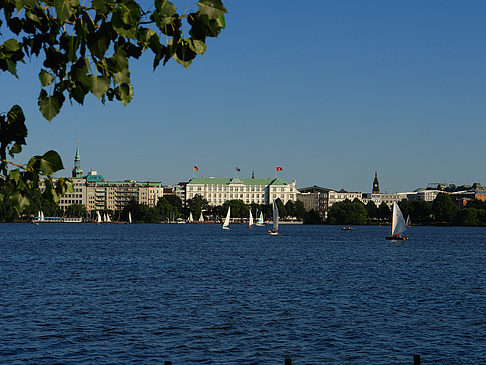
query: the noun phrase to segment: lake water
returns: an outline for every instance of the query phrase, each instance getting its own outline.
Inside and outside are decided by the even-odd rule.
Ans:
[[[486,363],[486,228],[414,227],[408,231],[409,241],[401,242],[385,241],[390,227],[359,227],[349,232],[334,226],[281,226],[281,236],[273,237],[266,234],[266,229],[234,225],[230,231],[222,231],[218,225],[177,225],[53,224],[0,224],[0,362],[12,364],[92,363],[97,364],[144,363],[157,365],[169,360],[174,364],[283,364],[285,358],[291,358],[293,364],[370,364],[413,363],[413,354],[420,354],[423,364]]]

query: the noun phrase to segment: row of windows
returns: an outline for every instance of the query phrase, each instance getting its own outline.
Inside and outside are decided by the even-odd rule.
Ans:
[[[265,188],[260,186],[243,187],[223,186],[217,185],[215,186],[207,186],[207,191],[217,191],[246,192],[261,192],[265,191]],[[189,191],[202,191],[204,187],[200,186],[188,186],[187,189]]]

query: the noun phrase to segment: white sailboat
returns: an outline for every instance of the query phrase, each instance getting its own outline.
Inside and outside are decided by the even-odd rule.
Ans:
[[[111,222],[111,218],[110,218],[109,214],[106,214],[106,222]]]
[[[202,211],[201,213],[198,221],[200,222],[204,222],[204,219]]]
[[[97,213],[97,224],[100,224],[102,222],[102,218],[99,212],[100,211],[95,212]]]
[[[264,226],[263,213],[261,212],[259,217],[256,223],[256,226]]]
[[[229,229],[230,217],[230,207],[228,207],[228,211],[223,224],[222,229],[224,229],[229,230],[230,228]]]
[[[248,227],[252,227],[254,224],[253,217],[251,209],[250,208],[249,215],[249,220]]]
[[[407,227],[402,213],[397,203],[395,202],[394,201],[393,208],[392,224],[391,231],[391,236],[387,236],[386,239],[393,240],[408,240],[408,238],[406,237],[402,237],[401,234],[405,232]]]
[[[128,217],[128,223],[131,224],[132,222],[131,212],[129,210]]]
[[[408,214],[406,221],[406,225],[407,227],[411,227],[412,225],[411,220],[409,215]]]
[[[40,221],[43,222],[45,221],[45,219],[43,211],[40,211]]]
[[[189,217],[188,222],[193,222],[193,218],[192,213],[191,211]]]
[[[268,233],[271,235],[278,235],[278,209],[277,205],[276,200],[274,200],[273,205],[273,228],[272,230],[268,230]]]

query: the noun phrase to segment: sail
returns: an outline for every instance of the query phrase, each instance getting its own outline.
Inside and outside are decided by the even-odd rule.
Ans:
[[[404,218],[400,209],[396,202],[394,202],[393,207],[392,228],[392,236],[394,236],[398,234],[401,234],[406,231],[406,226]]]
[[[100,215],[99,211],[95,212],[97,213],[97,223],[101,223],[102,221],[101,215]]]
[[[263,226],[264,224],[263,217],[263,213],[261,212],[256,224],[258,226]]]
[[[253,218],[251,210],[249,212],[249,224],[247,225],[252,226],[254,223]]]
[[[406,225],[407,227],[411,227],[412,225],[410,218],[410,217],[408,214],[406,221]]]
[[[40,221],[44,221],[45,219],[43,211],[40,211]]]
[[[204,222],[204,220],[203,213],[201,212],[199,220],[199,222]]]
[[[225,229],[229,229],[230,217],[230,207],[228,207],[228,211],[223,224],[222,228]]]
[[[106,216],[106,220],[107,222],[111,222],[111,219],[108,213]]]
[[[131,212],[129,212],[128,215],[128,221],[131,225],[132,221]]]
[[[277,205],[276,200],[274,200],[273,205],[273,231],[278,231],[278,209]]]
[[[189,222],[192,222],[193,220],[192,212],[190,212],[189,218]]]

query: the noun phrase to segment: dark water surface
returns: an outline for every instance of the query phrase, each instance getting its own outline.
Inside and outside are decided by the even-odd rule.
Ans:
[[[339,227],[282,226],[280,237],[269,236],[263,228],[248,229],[242,225],[225,232],[215,225],[132,225],[54,224],[0,224],[0,362],[19,364],[83,363],[104,364],[137,363],[160,364],[168,360],[175,364],[283,364],[284,358],[291,357],[294,364],[346,363],[367,364],[413,363],[413,354],[421,354],[422,363],[486,363],[486,228],[463,228],[413,227],[409,232],[410,241],[397,243],[384,240],[390,227],[359,227],[352,231],[341,231]]]

